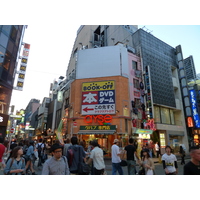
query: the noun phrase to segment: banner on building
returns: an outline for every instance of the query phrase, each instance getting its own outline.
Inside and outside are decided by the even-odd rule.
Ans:
[[[30,48],[30,44],[25,43],[24,46],[24,47],[21,60],[20,67],[18,74],[17,84],[15,88],[14,86],[14,89],[22,91],[23,89],[24,84],[25,76],[27,65],[28,59]]]
[[[58,139],[61,144],[64,144],[63,139],[62,130],[63,124],[63,120],[61,120],[59,124],[58,128],[56,132],[56,135]]]
[[[82,99],[81,114],[84,115],[90,115],[109,114],[115,114],[115,81],[100,81],[98,82],[91,82],[83,83],[82,86]]]

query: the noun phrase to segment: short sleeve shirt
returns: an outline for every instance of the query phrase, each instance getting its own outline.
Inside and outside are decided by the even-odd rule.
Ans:
[[[115,144],[111,146],[113,147],[111,148],[112,150],[112,163],[120,163],[121,161],[120,157],[116,155],[119,154],[120,154],[119,147]]]
[[[178,160],[177,159],[175,155],[173,154],[167,155],[166,153],[162,156],[162,160],[164,160],[166,165],[167,170],[168,168],[169,173],[172,173],[176,171],[175,164],[174,162]]]
[[[127,152],[127,160],[134,160],[134,154],[136,150],[134,146],[133,145],[129,145],[125,147],[125,149]]]
[[[94,159],[93,160],[93,163],[94,167],[98,170],[105,169],[105,165],[103,157],[103,150],[98,147],[95,147],[91,152],[90,158]]]

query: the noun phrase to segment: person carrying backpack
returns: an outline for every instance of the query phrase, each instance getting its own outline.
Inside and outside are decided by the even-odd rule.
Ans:
[[[44,147],[44,143],[41,142],[44,140],[40,139],[39,138],[39,142],[40,143],[36,144],[36,148],[38,152],[38,159],[39,157],[38,162],[38,167],[41,166],[42,166],[42,156],[44,155],[42,155]]]

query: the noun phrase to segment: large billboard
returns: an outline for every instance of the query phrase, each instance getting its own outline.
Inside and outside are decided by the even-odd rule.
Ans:
[[[81,114],[84,115],[90,115],[109,114],[115,114],[115,81],[101,81],[97,82],[87,82],[82,84],[82,95]]]
[[[200,118],[198,112],[197,105],[197,101],[196,94],[195,90],[190,90],[190,98],[192,110],[192,112],[194,123],[196,128],[200,128]]]
[[[21,62],[20,67],[18,74],[18,78],[16,87],[14,89],[22,91],[23,89],[25,76],[26,70],[28,59],[30,48],[30,44],[25,43],[24,45],[24,49],[23,50]]]

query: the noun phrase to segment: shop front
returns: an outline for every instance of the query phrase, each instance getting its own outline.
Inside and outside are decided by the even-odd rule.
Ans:
[[[116,125],[104,125],[106,126],[100,125],[90,125],[86,126],[80,126],[80,129],[78,133],[77,132],[80,141],[84,141],[86,145],[86,148],[89,144],[89,142],[95,139],[99,142],[98,143],[101,147],[107,154],[105,155],[109,156],[111,155],[110,152],[110,148],[111,150],[112,143],[115,137],[114,134],[116,131]]]
[[[153,132],[153,130],[145,129],[141,129],[133,127],[132,130],[133,138],[136,140],[137,144],[137,153],[139,154],[141,151],[143,146],[150,145],[152,141],[151,140],[151,136]]]

